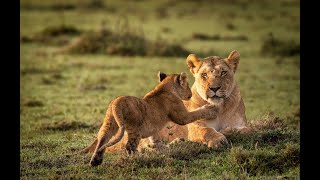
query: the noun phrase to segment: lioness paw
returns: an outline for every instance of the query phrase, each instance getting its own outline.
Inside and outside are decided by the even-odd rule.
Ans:
[[[220,133],[216,133],[214,137],[211,139],[207,141],[207,144],[209,148],[217,148],[221,147],[226,144],[228,144],[228,141],[224,135]]]
[[[244,126],[242,127],[235,127],[237,128],[228,127],[220,131],[220,133],[225,134],[223,135],[239,134],[248,134],[252,132],[252,129],[249,127]]]

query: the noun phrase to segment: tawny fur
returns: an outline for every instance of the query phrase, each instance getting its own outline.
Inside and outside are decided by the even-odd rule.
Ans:
[[[151,91],[144,96],[143,99],[131,96],[122,96],[115,99],[109,104],[103,123],[98,133],[97,138],[90,146],[81,152],[90,152],[94,146],[94,152],[90,162],[91,166],[96,166],[102,163],[103,155],[105,148],[112,146],[120,141],[126,133],[127,137],[127,142],[125,147],[128,153],[136,152],[138,144],[142,138],[146,138],[156,134],[170,121],[180,125],[185,125],[199,119],[212,117],[216,115],[218,110],[214,105],[205,105],[204,107],[200,107],[191,112],[188,111],[184,105],[182,100],[188,100],[191,98],[192,94],[187,81],[187,77],[186,73],[167,75],[160,73],[159,75],[160,83]]]
[[[167,128],[164,128],[159,132],[158,137],[163,140],[168,140],[172,141],[178,137],[182,137],[200,143],[206,144],[210,147],[218,147],[226,141],[226,135],[236,132],[239,133],[247,133],[251,131],[246,125],[246,119],[244,102],[240,93],[240,86],[235,82],[234,75],[237,69],[240,59],[240,54],[236,51],[232,51],[228,57],[229,58],[223,58],[216,56],[208,57],[202,60],[198,59],[194,54],[189,55],[186,62],[195,79],[195,81],[192,87],[192,98],[188,101],[184,101],[185,107],[190,111],[207,104],[215,104],[219,109],[217,116],[212,117],[209,119],[200,119],[185,126],[177,125],[171,122],[166,125],[174,129],[173,131]],[[217,90],[215,94],[213,90]]]

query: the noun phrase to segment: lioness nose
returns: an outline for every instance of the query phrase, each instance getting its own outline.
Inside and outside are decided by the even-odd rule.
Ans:
[[[215,92],[221,88],[221,86],[217,87],[210,87],[210,91],[211,90]]]

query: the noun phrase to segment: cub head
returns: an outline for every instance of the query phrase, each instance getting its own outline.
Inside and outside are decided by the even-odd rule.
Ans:
[[[159,81],[160,82],[167,83],[165,84],[169,86],[170,90],[172,90],[183,100],[188,100],[192,97],[192,93],[188,83],[188,78],[186,73],[184,72],[179,73],[181,74],[175,74],[167,75],[164,73],[159,71],[158,75]]]
[[[195,79],[195,84],[196,90],[201,97],[208,102],[214,104],[219,104],[223,102],[225,98],[229,97],[233,89],[235,84],[234,75],[237,69],[239,63],[240,57],[240,53],[234,50],[230,54],[227,58],[217,57],[219,56],[212,56],[205,58],[201,61],[195,54],[191,54],[187,57],[186,62],[188,66],[190,71],[193,75]]]

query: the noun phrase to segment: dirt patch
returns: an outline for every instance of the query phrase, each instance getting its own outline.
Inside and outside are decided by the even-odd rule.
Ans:
[[[172,31],[172,29],[168,27],[162,27],[161,30],[163,33],[171,33]]]
[[[26,68],[21,70],[21,74],[23,75],[30,74],[39,74],[43,73],[43,70],[38,68],[32,67],[30,68]]]
[[[85,85],[81,85],[79,88],[80,91],[97,91],[97,90],[99,91],[108,89],[105,85],[97,84],[89,84]]]
[[[55,73],[53,74],[49,76],[50,75],[45,75],[45,76],[41,78],[41,83],[47,85],[51,85],[55,84],[60,80],[64,79],[64,77],[59,73]]]
[[[236,29],[235,25],[231,23],[227,23],[226,25],[226,29],[231,30],[235,30]]]
[[[41,125],[41,129],[47,130],[51,130],[62,131],[71,130],[87,128],[95,128],[95,125],[90,125],[82,122],[76,121],[72,121],[62,120],[64,121],[60,121],[51,123],[46,123]]]
[[[42,101],[38,100],[26,100],[23,104],[24,106],[31,107],[40,107],[44,106],[44,103]]]
[[[22,76],[23,75],[29,75],[44,74],[48,73],[49,74],[59,74],[61,70],[59,68],[55,67],[47,67],[43,68],[35,67],[25,67],[20,70]]]
[[[51,79],[47,77],[43,77],[41,80],[41,83],[47,85],[51,85],[56,84],[54,83],[56,82]]]

